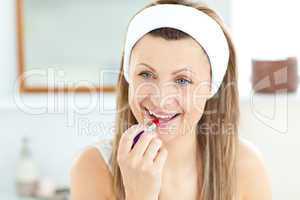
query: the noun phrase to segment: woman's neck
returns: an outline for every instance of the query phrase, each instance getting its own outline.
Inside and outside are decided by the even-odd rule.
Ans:
[[[175,174],[173,173],[177,173],[184,174],[190,172],[198,167],[199,162],[198,164],[197,156],[199,156],[196,134],[191,135],[187,134],[185,135],[181,135],[177,138],[172,141],[171,141],[165,145],[168,151],[168,157],[166,161],[165,166],[164,168],[169,172]]]

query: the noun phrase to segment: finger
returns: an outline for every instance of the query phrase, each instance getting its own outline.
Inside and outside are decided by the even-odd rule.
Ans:
[[[143,125],[139,124],[135,125],[134,125],[127,129],[122,135],[120,139],[118,153],[124,154],[128,154],[131,150],[131,148],[133,141],[134,137],[142,131],[143,131],[144,127]]]
[[[167,159],[168,153],[167,149],[165,147],[161,147],[159,151],[156,158],[154,160],[154,166],[155,168],[160,170],[160,171],[162,170]]]
[[[162,141],[158,138],[153,138],[147,148],[144,154],[145,161],[153,164],[155,158],[156,158],[158,151],[162,145]]]
[[[144,132],[133,148],[131,152],[132,155],[140,158],[143,156],[151,140],[155,137],[157,136],[153,133]]]

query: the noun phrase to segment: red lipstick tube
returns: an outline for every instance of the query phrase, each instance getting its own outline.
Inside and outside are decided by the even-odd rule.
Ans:
[[[159,119],[154,119],[152,120],[147,123],[146,124],[146,129],[142,131],[138,134],[135,137],[133,141],[133,143],[131,149],[132,149],[140,137],[145,131],[147,132],[151,132],[155,130],[158,125],[159,127]]]

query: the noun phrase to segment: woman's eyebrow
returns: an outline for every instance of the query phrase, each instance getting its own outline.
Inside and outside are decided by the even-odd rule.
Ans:
[[[137,66],[140,65],[145,65],[143,66],[147,67],[153,71],[157,71],[149,65],[145,63],[141,62],[143,63],[138,63]]]
[[[183,68],[178,70],[177,70],[173,72],[172,71],[172,75],[174,75],[183,71],[187,71],[193,73],[193,71],[188,68]]]
[[[193,73],[193,71],[188,68],[185,67],[185,68],[180,69],[173,72],[172,71],[172,75],[174,75],[183,71],[187,71]],[[148,68],[152,70],[153,71],[157,71],[155,69],[146,63],[145,63],[141,62],[143,63],[138,63],[137,66],[139,65],[143,65]]]

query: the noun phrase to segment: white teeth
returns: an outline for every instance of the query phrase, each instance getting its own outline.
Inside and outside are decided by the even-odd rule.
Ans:
[[[159,115],[155,113],[154,113],[149,110],[150,115],[152,115],[158,118],[167,119],[169,119],[176,115],[177,114],[167,115]]]

